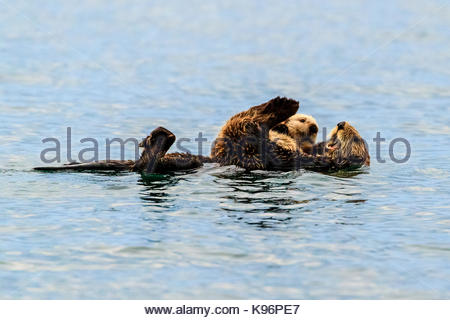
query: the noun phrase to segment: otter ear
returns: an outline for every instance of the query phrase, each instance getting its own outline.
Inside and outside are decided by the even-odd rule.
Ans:
[[[289,131],[288,127],[283,123],[281,123],[277,125],[270,130],[272,130],[278,132],[282,134],[286,134],[286,136],[289,132]]]

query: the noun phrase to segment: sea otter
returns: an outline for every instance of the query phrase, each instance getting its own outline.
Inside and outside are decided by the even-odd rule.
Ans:
[[[275,142],[285,148],[293,150],[299,150],[304,153],[312,153],[318,131],[318,126],[316,121],[312,116],[303,114],[295,114],[284,121],[278,124],[269,131],[269,139]]]
[[[311,146],[307,152],[301,148],[294,148],[288,142],[288,148],[283,144],[270,139],[270,130],[281,124],[281,129],[289,123],[289,118],[295,114],[299,107],[299,103],[292,99],[277,97],[267,102],[239,113],[230,118],[222,128],[213,146],[211,154],[212,159],[222,165],[235,165],[250,170],[262,169],[267,170],[282,170],[287,171],[301,168],[322,171],[336,170],[360,166],[368,163],[368,152],[363,140],[355,129],[345,122],[341,123],[333,130],[331,139],[325,152],[317,152],[320,146]],[[315,127],[312,131],[316,131]]]
[[[337,168],[341,169],[365,166],[370,166],[370,157],[365,140],[361,137],[357,130],[347,122],[344,121],[337,124],[337,126],[331,131],[329,140],[315,145],[313,147],[313,155],[324,155],[330,158]]]
[[[301,168],[319,171],[325,171],[357,167],[370,164],[370,158],[364,141],[356,130],[346,122],[340,122],[332,132],[329,142],[313,145],[312,154],[303,151],[304,147],[288,148],[270,139],[270,130],[280,124],[287,126],[289,134],[290,119],[297,112],[299,105],[297,101],[291,99],[277,97],[267,102],[239,113],[229,119],[221,130],[212,149],[211,157],[196,156],[189,154],[176,153],[166,154],[168,150],[175,140],[175,135],[165,128],[160,127],[154,130],[142,143],[144,149],[138,161],[109,160],[92,163],[72,163],[59,167],[39,167],[34,169],[46,171],[72,170],[79,171],[95,171],[110,170],[121,171],[130,170],[146,174],[166,172],[198,168],[206,162],[217,162],[221,165],[235,165],[250,170],[260,169],[289,171]],[[315,139],[315,127],[310,132]]]
[[[231,117],[225,124],[220,131],[212,149],[211,156],[212,160],[222,165],[235,165],[250,170],[292,170],[301,168],[313,168],[323,170],[331,167],[331,165],[329,157],[320,155],[313,156],[302,151],[301,148],[285,147],[282,143],[278,143],[270,139],[270,130],[279,124],[286,121],[296,113],[299,107],[298,101],[286,98],[277,97],[269,101],[260,105],[252,107]]]

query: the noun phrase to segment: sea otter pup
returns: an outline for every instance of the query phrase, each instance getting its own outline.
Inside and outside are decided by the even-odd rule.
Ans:
[[[284,148],[293,150],[298,150],[301,152],[310,154],[313,150],[313,147],[315,143],[318,131],[318,126],[316,121],[311,115],[295,114],[286,120],[278,124],[269,131],[269,139],[280,145]]]
[[[340,169],[358,167],[365,165],[366,166],[370,166],[370,157],[366,143],[355,128],[347,122],[344,121],[337,124],[337,126],[331,131],[330,140],[314,145],[313,150],[313,155],[324,155],[330,157],[335,166]]]

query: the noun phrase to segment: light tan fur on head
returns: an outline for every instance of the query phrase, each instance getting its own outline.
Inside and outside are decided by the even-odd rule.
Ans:
[[[364,140],[359,134],[357,130],[347,122],[340,122],[331,132],[331,137],[326,146],[328,155],[335,159],[343,159],[359,161],[368,166],[370,165],[370,157]]]
[[[270,130],[269,135],[270,140],[275,142],[279,145],[286,149],[293,150],[297,150],[306,153],[311,153],[312,149],[317,137],[318,127],[316,120],[311,115],[295,114],[286,120],[280,123]]]

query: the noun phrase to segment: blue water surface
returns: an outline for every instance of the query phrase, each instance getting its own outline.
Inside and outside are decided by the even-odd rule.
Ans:
[[[253,1],[85,1],[0,1],[0,298],[7,299],[212,299],[347,299],[450,298],[450,115],[450,1]],[[41,142],[49,136],[61,140],[61,163],[67,160],[66,127],[72,127],[72,159],[90,143],[79,143],[82,138],[90,137],[99,140],[100,158],[105,158],[105,138],[142,138],[158,125],[170,128],[191,152],[207,154],[211,143],[225,120],[235,113],[279,95],[300,100],[300,112],[314,115],[320,126],[330,129],[341,120],[350,121],[368,141],[373,162],[370,169],[328,175],[305,171],[247,173],[233,167],[217,167],[214,163],[188,173],[179,173],[144,182],[138,174],[38,173],[31,169],[42,164],[40,152],[54,144]],[[406,163],[395,163],[389,155],[389,144],[397,137],[408,139],[412,155]],[[387,140],[381,144],[378,162],[373,139],[378,131]],[[394,158],[403,159],[407,148],[398,142],[393,149]],[[199,151],[195,139],[200,131],[208,140]],[[126,157],[134,156],[133,147],[127,144]],[[112,155],[121,156],[117,146]]]

